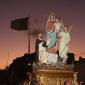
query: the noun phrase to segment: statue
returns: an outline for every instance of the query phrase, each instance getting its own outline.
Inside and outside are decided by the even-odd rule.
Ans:
[[[68,28],[64,26],[64,24],[61,19],[60,21],[56,16],[55,14],[52,14],[48,17],[46,29],[46,33],[47,37],[46,35],[46,41],[44,40],[44,36],[42,34],[38,34],[38,40],[36,41],[39,41],[38,45],[36,45],[36,49],[38,47],[39,62],[41,63],[50,64],[54,64],[58,63],[58,55],[63,61],[61,62],[66,63],[67,58],[68,58],[67,54],[68,50],[68,45],[70,41],[70,36]],[[57,54],[57,51],[59,51],[59,54]],[[44,47],[43,45],[44,43]]]
[[[39,33],[37,38],[36,41],[36,47],[35,45],[36,49],[36,61],[42,63],[46,63],[46,43],[45,43],[43,35],[40,33]]]
[[[57,38],[55,29],[55,25],[53,24],[55,24],[55,20],[56,18],[55,14],[51,14],[48,19],[47,24],[46,33],[47,31],[47,41],[46,39],[47,45],[47,64],[56,64],[57,63],[57,59],[58,55],[55,53],[57,52],[56,45],[56,40]]]
[[[39,60],[39,64],[38,65],[34,64],[36,65],[33,65],[33,71],[35,72],[37,80],[39,83],[36,84],[44,85],[48,85],[46,84],[51,85],[74,85],[74,73],[72,68],[73,67],[67,64],[66,63],[67,58],[68,58],[67,54],[68,50],[68,45],[70,41],[70,33],[69,35],[70,29],[68,31],[68,29],[61,20],[58,19],[55,14],[51,14],[48,18],[46,28],[46,34],[45,38],[46,37],[44,41],[44,37],[41,33],[41,35],[39,35],[39,37],[42,36],[41,38],[42,38],[40,43],[38,43]],[[59,62],[58,63],[59,59],[58,56],[59,57],[63,60]],[[31,83],[33,83],[32,81]]]
[[[68,57],[67,55],[68,51],[68,46],[70,39],[70,35],[68,31],[67,27],[65,27],[61,29],[59,33],[60,40],[59,45],[59,55],[61,59],[62,57],[63,61],[61,62],[65,63]]]
[[[48,19],[47,22],[46,33],[47,31],[47,49],[48,49],[54,46],[56,42],[56,35],[54,23],[55,23],[55,16],[52,14],[51,14]]]

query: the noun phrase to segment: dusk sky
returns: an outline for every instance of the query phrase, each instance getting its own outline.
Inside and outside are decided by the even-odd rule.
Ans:
[[[48,16],[50,13],[51,12],[55,12],[57,17],[59,17],[59,19],[62,19],[65,25],[70,26],[71,26],[72,24],[73,28],[70,33],[71,37],[70,45],[69,48],[69,52],[71,52],[75,53],[77,59],[79,55],[76,54],[78,54],[82,53],[81,56],[85,57],[85,23],[85,0],[0,0],[0,68],[5,67],[7,64],[7,60],[9,65],[12,61],[14,59],[17,57],[22,56],[26,53],[28,52],[28,42],[27,35],[26,31],[21,31],[23,32],[16,31],[10,28],[11,20],[12,20],[29,16],[30,14],[31,24],[31,30],[32,32],[37,31],[34,29],[41,29],[45,31],[46,27],[46,24]],[[31,35],[31,52],[34,52],[35,42],[36,36]],[[34,21],[35,19],[36,21],[36,22]]]

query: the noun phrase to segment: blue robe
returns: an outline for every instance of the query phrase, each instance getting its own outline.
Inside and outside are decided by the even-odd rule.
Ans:
[[[48,45],[47,43],[47,48],[49,48],[53,47],[56,43],[56,39],[57,39],[55,30],[54,32],[47,32],[47,41],[49,41]]]

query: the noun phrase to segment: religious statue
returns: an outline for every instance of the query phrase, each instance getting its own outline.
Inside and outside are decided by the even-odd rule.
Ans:
[[[54,13],[52,14],[50,14],[47,21],[46,29],[46,33],[47,37],[46,35],[46,41],[44,40],[44,36],[42,34],[38,34],[38,42],[39,40],[38,47],[38,53],[39,57],[37,58],[39,58],[39,62],[49,64],[56,64],[58,61],[58,57],[62,58],[63,61],[61,62],[65,63],[68,57],[67,55],[68,49],[68,45],[70,41],[70,35],[67,27],[63,25],[65,24],[61,21],[63,20],[59,20]],[[59,54],[57,54],[57,51],[59,51]],[[45,46],[42,45],[45,44]],[[37,49],[37,44],[36,47]]]
[[[45,43],[43,35],[40,33],[39,32],[38,37],[36,40],[36,61],[42,63],[46,63],[46,43]]]
[[[56,64],[57,63],[57,59],[58,55],[55,53],[57,52],[56,45],[56,40],[57,38],[55,29],[55,25],[53,24],[55,24],[55,20],[56,18],[55,14],[51,14],[48,19],[47,24],[46,33],[47,31],[47,42],[46,40],[47,44],[47,64]]]
[[[67,55],[68,51],[68,45],[70,41],[70,35],[67,27],[65,27],[61,29],[59,35],[60,39],[59,46],[59,50],[58,48],[59,52],[59,57],[62,58],[63,61],[61,62],[65,63],[68,57]]]

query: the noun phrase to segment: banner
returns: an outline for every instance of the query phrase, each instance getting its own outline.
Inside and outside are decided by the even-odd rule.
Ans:
[[[28,25],[29,17],[24,17],[26,18],[22,18],[11,21],[11,29],[13,29],[19,31],[23,31],[28,29]]]

